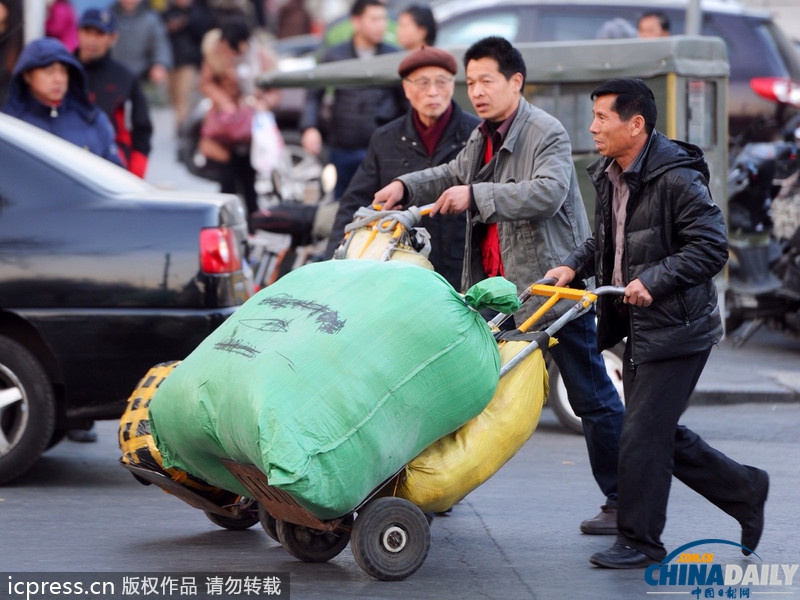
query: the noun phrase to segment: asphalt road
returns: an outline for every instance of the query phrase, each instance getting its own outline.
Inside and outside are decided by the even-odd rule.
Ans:
[[[378,582],[356,565],[349,548],[326,564],[306,564],[293,559],[257,525],[247,531],[227,531],[215,526],[198,510],[152,486],[144,487],[119,465],[115,422],[98,423],[100,438],[96,445],[64,442],[47,452],[32,473],[0,489],[0,572],[0,599],[21,597],[8,594],[3,581],[10,571],[17,582],[20,572],[123,573],[132,576],[192,572],[213,575],[288,573],[292,599],[400,598],[609,599],[652,597],[653,591],[690,594],[690,586],[654,587],[645,584],[642,570],[620,572],[596,569],[587,561],[590,554],[611,544],[612,538],[581,535],[578,529],[579,520],[595,514],[602,499],[590,475],[583,439],[560,427],[550,411],[545,411],[535,433],[519,453],[496,474],[457,505],[449,516],[435,518],[431,527],[431,551],[419,571],[403,582]],[[714,563],[741,567],[800,563],[800,549],[796,513],[800,467],[797,429],[800,422],[800,403],[691,407],[684,422],[702,434],[712,445],[743,462],[768,469],[771,479],[766,528],[756,557],[743,558],[736,548],[718,544],[701,549],[715,554]],[[664,541],[669,550],[697,540],[720,539],[738,542],[740,531],[736,522],[676,481],[672,490]],[[800,573],[792,586],[745,585],[754,598],[800,598]]]

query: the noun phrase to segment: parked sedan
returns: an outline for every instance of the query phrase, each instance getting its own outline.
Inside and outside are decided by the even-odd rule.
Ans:
[[[29,470],[44,450],[60,440],[68,428],[90,425],[94,419],[119,419],[128,396],[144,373],[156,363],[185,357],[250,295],[252,286],[241,265],[247,231],[244,210],[235,195],[165,192],[74,145],[6,115],[0,115],[0,410],[0,484]]]

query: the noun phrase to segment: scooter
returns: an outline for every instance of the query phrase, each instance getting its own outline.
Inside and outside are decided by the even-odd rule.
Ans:
[[[729,286],[725,294],[726,328],[735,346],[741,346],[763,325],[800,340],[800,122],[795,121],[787,130],[783,141],[746,144],[735,160],[728,175],[729,245]],[[750,83],[759,94],[775,101],[800,106],[800,89],[780,80],[756,80]]]

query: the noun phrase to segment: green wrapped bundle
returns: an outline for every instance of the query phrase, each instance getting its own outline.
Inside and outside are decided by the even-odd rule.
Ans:
[[[438,273],[402,262],[343,260],[311,264],[293,271],[254,296],[192,352],[159,387],[150,405],[151,430],[166,467],[181,468],[215,485],[249,495],[220,462],[221,458],[254,465],[266,474],[270,484],[285,491],[319,519],[330,519],[349,513],[377,487],[430,444],[479,414],[491,399],[498,382],[500,363],[497,345],[484,319]],[[501,281],[515,300],[515,286]]]

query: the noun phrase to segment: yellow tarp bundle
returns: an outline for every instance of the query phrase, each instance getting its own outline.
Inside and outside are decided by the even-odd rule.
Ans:
[[[381,260],[387,248],[393,240],[393,234],[384,232],[380,232],[372,228],[360,228],[351,233],[352,239],[349,243],[345,257],[349,259],[355,258]],[[409,262],[428,269],[433,270],[432,264],[422,255],[406,244],[400,243],[392,250],[391,259]]]
[[[419,222],[420,211],[416,206],[404,211],[381,211],[368,207],[359,207],[354,216],[354,221],[345,227],[346,239],[333,255],[337,259],[364,259],[405,261],[431,270],[435,270],[426,255],[414,248],[411,236],[416,236],[417,241],[424,245],[429,245],[429,236],[426,230],[416,228],[415,224]]]
[[[538,423],[543,405],[548,393],[547,371],[541,350],[536,350],[502,378],[492,399],[483,412],[452,433],[434,442],[407,465],[405,478],[394,494],[412,502],[425,512],[442,512],[451,507],[494,474],[517,452],[533,433]],[[501,362],[506,365],[528,342],[504,342],[500,349]]]

